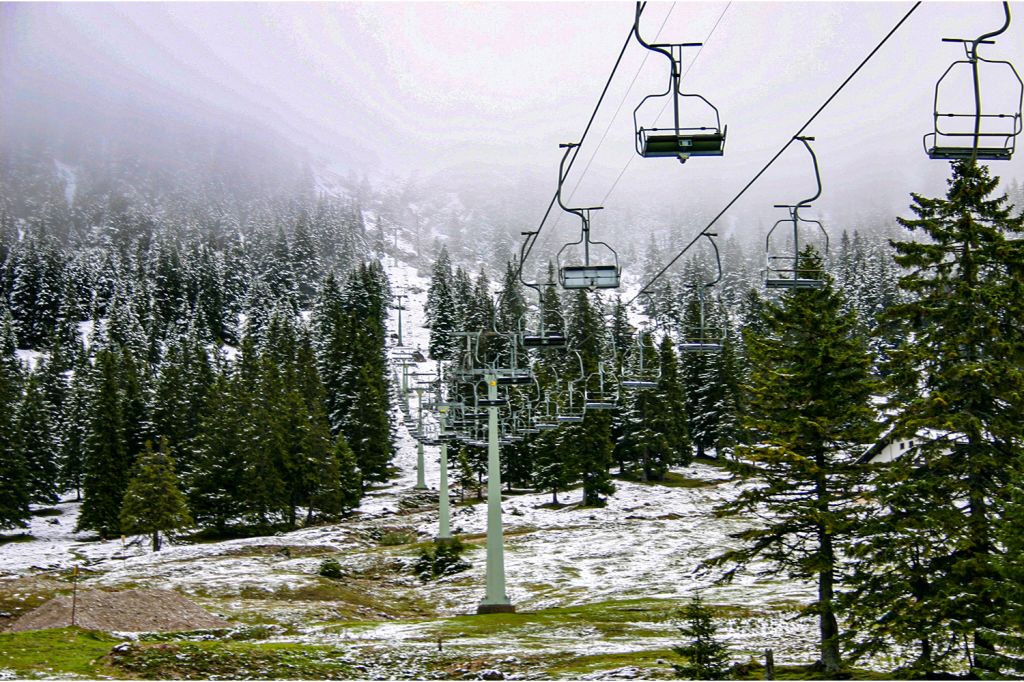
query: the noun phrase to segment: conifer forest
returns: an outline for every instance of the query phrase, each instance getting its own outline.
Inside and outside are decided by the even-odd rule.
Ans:
[[[0,679],[1024,679],[1024,172],[1020,3],[626,3],[0,3],[0,586]]]

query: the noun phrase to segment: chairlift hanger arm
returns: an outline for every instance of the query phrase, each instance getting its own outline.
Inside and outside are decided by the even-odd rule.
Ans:
[[[814,170],[817,189],[814,195],[797,203],[793,208],[794,212],[801,207],[809,207],[811,203],[820,197],[822,189],[821,179],[818,162],[815,154],[809,143],[810,141],[814,141],[815,137],[805,136],[798,136],[794,138],[802,142],[809,153],[811,157]]]
[[[602,210],[603,206],[579,207],[570,207],[566,206],[562,199],[562,189],[569,170],[565,166],[566,161],[570,153],[579,147],[580,143],[561,143],[558,147],[566,149],[560,162],[558,186],[556,196],[558,205],[566,212],[579,216],[584,223],[585,229],[589,224],[589,211]]]
[[[645,41],[642,36],[640,30],[640,20],[647,3],[638,1],[636,4],[636,11],[633,32],[639,44],[643,47],[647,49],[661,54],[668,58],[672,66],[672,73],[673,79],[679,75],[678,64],[671,50],[672,45],[656,44],[652,44]]]
[[[991,44],[995,41],[987,40],[997,36],[1005,32],[1008,28],[1010,24],[1010,11],[1008,1],[1002,3],[1004,11],[1004,23],[999,29],[982,35],[975,39],[972,43],[971,50],[971,54],[974,59],[978,58],[977,53],[977,47],[981,44]]]
[[[705,288],[710,288],[720,283],[723,277],[723,269],[721,261],[720,254],[717,244],[714,240],[716,234],[705,231],[701,234],[707,239],[711,246],[715,258],[716,270],[716,276],[712,281],[705,284]]]
[[[517,270],[517,275],[520,282],[525,286],[534,289],[540,293],[540,290],[536,282],[532,283],[525,281],[523,274],[523,263],[526,256],[532,248],[539,234],[539,229],[532,231],[526,231],[520,232],[524,239],[520,249],[520,255]]]
[[[978,74],[978,58],[977,50],[978,46],[983,40],[997,36],[1006,31],[1010,23],[1010,14],[1008,1],[1003,1],[1004,13],[1004,23],[998,30],[981,35],[972,43],[970,59],[972,66],[974,86],[975,111],[976,115],[974,128],[973,143],[971,158],[972,163],[976,162],[979,144],[982,112],[981,105],[980,84]]]

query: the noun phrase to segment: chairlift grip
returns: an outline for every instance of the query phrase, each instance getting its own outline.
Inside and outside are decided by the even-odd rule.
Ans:
[[[990,44],[995,44],[995,41],[989,40],[984,40],[976,41],[972,39],[954,38],[942,38],[941,40],[942,42],[965,43]]]
[[[687,47],[700,47],[704,44],[700,42],[687,42],[685,43],[655,43],[651,44],[651,47],[663,48],[667,48],[680,47],[680,48]]]

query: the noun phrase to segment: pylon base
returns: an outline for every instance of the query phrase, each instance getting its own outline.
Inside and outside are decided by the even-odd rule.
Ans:
[[[486,604],[480,603],[477,608],[477,615],[504,613],[515,613],[515,607],[511,604]]]

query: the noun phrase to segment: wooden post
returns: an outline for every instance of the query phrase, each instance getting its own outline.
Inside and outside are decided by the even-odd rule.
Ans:
[[[775,670],[773,650],[774,649],[768,648],[765,651],[765,666],[764,679],[769,680],[775,680]]]
[[[78,564],[73,569],[73,573],[72,577],[73,583],[73,594],[71,618],[71,625],[73,628],[76,624],[77,587],[77,582],[79,570]]]

